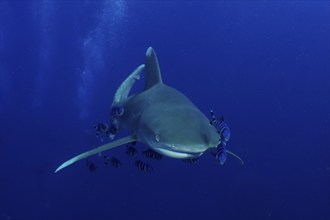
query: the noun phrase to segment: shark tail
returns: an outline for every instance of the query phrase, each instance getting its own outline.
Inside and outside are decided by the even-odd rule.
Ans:
[[[132,142],[136,141],[136,140],[135,136],[131,135],[126,137],[125,137],[109,143],[101,146],[94,149],[80,154],[68,160],[59,166],[55,171],[55,173],[76,162],[80,160],[90,156],[116,147]]]

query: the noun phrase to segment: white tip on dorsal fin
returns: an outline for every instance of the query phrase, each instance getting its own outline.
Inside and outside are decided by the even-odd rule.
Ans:
[[[159,83],[162,83],[162,80],[159,66],[156,54],[152,47],[149,47],[147,50],[146,54],[145,67],[145,87],[144,89],[146,90]]]

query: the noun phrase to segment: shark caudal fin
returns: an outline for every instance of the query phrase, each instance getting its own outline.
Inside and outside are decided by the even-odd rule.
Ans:
[[[136,141],[136,137],[131,135],[117,140],[101,146],[89,151],[83,153],[76,156],[60,165],[55,171],[55,173],[76,162],[80,160],[90,156],[101,152],[107,150],[123,145],[128,143]]]
[[[144,89],[146,90],[159,83],[162,83],[162,79],[160,70],[156,54],[152,47],[149,47],[147,50],[146,54],[145,65],[145,85]]]

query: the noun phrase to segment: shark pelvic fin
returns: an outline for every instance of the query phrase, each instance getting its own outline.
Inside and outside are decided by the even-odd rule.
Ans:
[[[146,90],[159,83],[162,83],[162,79],[160,70],[157,57],[155,52],[152,47],[149,47],[147,50],[146,54],[145,65],[145,85],[144,89]]]
[[[132,142],[136,141],[136,140],[135,136],[131,135],[117,140],[101,146],[89,151],[83,153],[76,156],[69,160],[65,162],[61,165],[55,170],[55,173],[72,164],[80,160],[90,156],[116,147]]]

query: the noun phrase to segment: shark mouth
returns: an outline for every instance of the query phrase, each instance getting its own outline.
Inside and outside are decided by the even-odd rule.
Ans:
[[[200,156],[205,152],[194,152],[178,151],[173,149],[169,149],[169,147],[168,146],[164,147],[160,147],[154,148],[152,149],[159,153],[166,156],[179,159],[191,158],[195,158]]]

